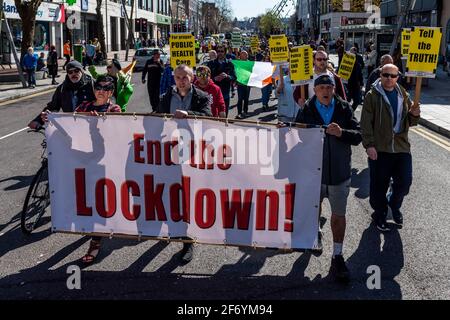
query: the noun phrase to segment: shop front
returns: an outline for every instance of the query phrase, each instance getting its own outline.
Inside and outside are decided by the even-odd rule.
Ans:
[[[167,44],[169,38],[171,22],[171,18],[163,15],[158,14],[156,15],[157,21],[157,36],[156,34],[157,41],[162,40],[166,42]]]
[[[64,7],[62,5],[43,2],[37,10],[35,28],[35,33],[33,43],[33,48],[38,55],[41,51],[47,54],[50,45],[61,46],[61,35],[62,25],[65,21]],[[9,25],[16,50],[20,57],[20,51],[23,35],[22,21],[17,11],[14,0],[4,0],[3,9]],[[5,22],[2,22],[0,49],[2,63],[13,63],[13,52],[6,33],[7,31]]]

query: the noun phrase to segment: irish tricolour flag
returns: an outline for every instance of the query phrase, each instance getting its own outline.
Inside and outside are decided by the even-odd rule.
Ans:
[[[249,61],[233,60],[232,63],[234,64],[237,82],[247,86],[261,88],[270,83],[271,83],[271,78],[275,68],[270,62],[261,62]]]

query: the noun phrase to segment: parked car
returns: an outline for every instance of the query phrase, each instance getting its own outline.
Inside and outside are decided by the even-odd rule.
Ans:
[[[161,54],[160,56],[161,60],[164,64],[168,61],[170,57],[168,53],[163,50],[159,48],[153,47],[146,48],[148,47],[144,48],[141,48],[137,50],[136,51],[134,57],[137,61],[134,70],[138,71],[143,69],[147,60],[151,58],[155,49],[159,50]]]

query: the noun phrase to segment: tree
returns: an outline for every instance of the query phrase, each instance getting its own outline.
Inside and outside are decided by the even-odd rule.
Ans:
[[[98,36],[101,48],[102,49],[100,49],[105,59],[107,58],[106,41],[105,33],[104,28],[102,11],[101,10],[103,0],[95,0],[97,1],[96,12],[97,18],[97,22]]]
[[[260,29],[262,34],[266,36],[271,36],[269,35],[276,31],[274,30],[283,30],[283,25],[280,19],[270,12],[269,12],[260,17]]]
[[[34,40],[35,28],[36,14],[38,9],[42,2],[42,0],[27,0],[29,1],[14,0],[17,10],[22,21],[26,21],[26,23],[22,23],[22,34],[21,51],[21,59],[27,52],[28,47],[32,47],[34,45],[33,40]]]
[[[229,0],[215,0],[215,5],[218,10],[216,12],[215,21],[217,29],[220,32],[223,24],[232,20],[232,15],[233,13],[232,8],[229,2]]]
[[[128,14],[126,8],[125,0],[122,0],[122,4],[125,15],[125,20],[128,30],[128,36],[126,50],[125,61],[129,61],[128,60],[129,49],[134,46],[133,26],[132,25],[135,0],[131,0],[131,10],[130,17],[128,17]]]

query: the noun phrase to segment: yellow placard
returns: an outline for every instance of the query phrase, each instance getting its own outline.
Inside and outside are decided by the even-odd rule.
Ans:
[[[345,53],[342,59],[340,66],[339,65],[338,76],[340,77],[344,80],[348,81],[351,75],[354,66],[356,61],[356,57],[354,54],[350,53]]]
[[[269,40],[270,54],[272,63],[277,64],[283,63],[288,61],[289,56],[288,45],[288,41],[286,36],[284,35],[272,35]]]
[[[442,37],[442,28],[434,27],[412,27],[411,32],[410,45],[406,68],[406,75],[412,77],[419,77],[434,78],[436,73],[441,39]]]
[[[305,84],[313,78],[314,71],[313,68],[313,52],[312,47],[308,45],[296,47],[291,48],[290,55],[290,77],[292,83],[301,84]]]
[[[260,46],[259,39],[257,36],[253,36],[251,39],[251,49],[253,52],[257,52]]]
[[[410,43],[410,39],[411,29],[409,28],[404,28],[403,30],[402,28],[401,43],[401,48],[402,56],[408,56]]]
[[[195,46],[195,38],[192,34],[188,33],[172,33],[170,36],[170,60],[171,66],[174,70],[179,64],[185,64],[192,68],[196,67]]]

